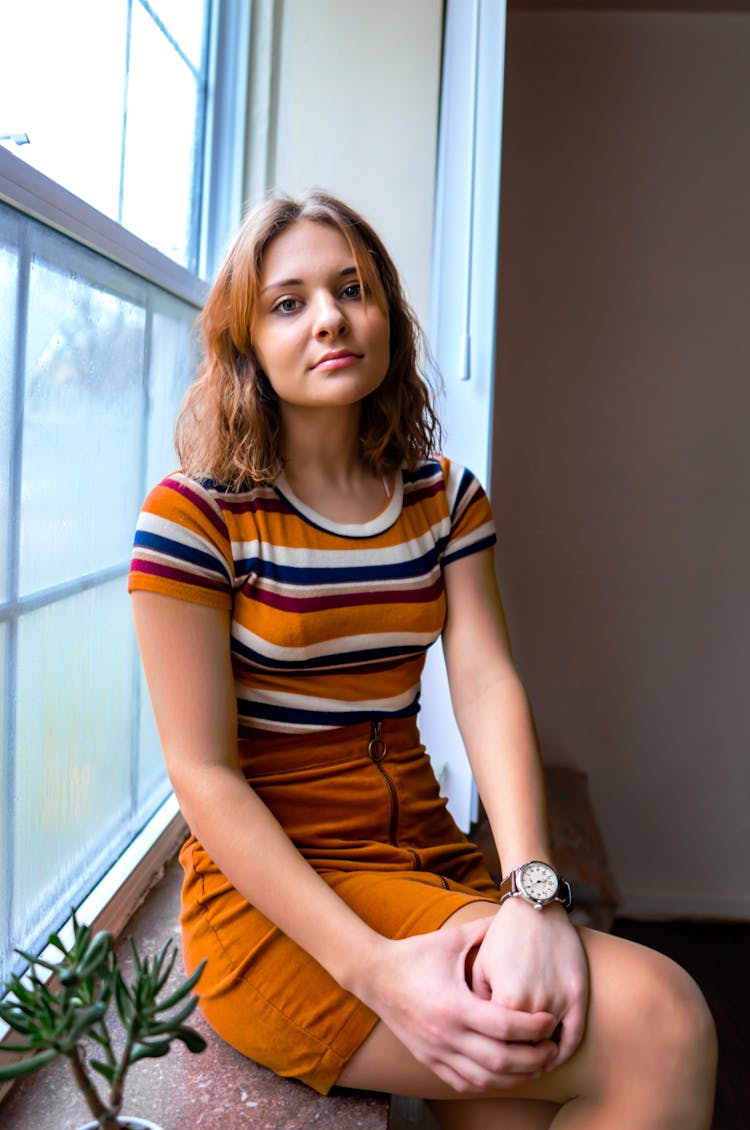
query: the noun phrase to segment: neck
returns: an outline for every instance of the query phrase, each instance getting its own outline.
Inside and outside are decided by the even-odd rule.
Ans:
[[[339,409],[297,410],[292,406],[285,405],[282,412],[282,450],[286,472],[290,478],[299,474],[312,474],[330,481],[344,483],[362,475],[364,469],[359,450],[360,405],[356,404],[346,411]]]

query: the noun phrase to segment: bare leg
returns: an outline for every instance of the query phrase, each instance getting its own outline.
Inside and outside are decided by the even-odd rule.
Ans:
[[[658,953],[608,935],[582,930],[591,972],[591,998],[586,1036],[576,1054],[564,1066],[518,1089],[476,1098],[460,1097],[406,1051],[385,1025],[379,1023],[337,1080],[342,1085],[425,1097],[446,1130],[461,1126],[461,1130],[547,1130],[624,1130],[709,1130],[713,1105],[716,1053],[714,1025],[699,989],[682,969]],[[455,914],[447,925],[496,912],[489,904],[476,903]],[[520,1099],[532,1100],[526,1113]]]
[[[427,1102],[442,1130],[525,1130],[548,1130],[553,1124],[553,1119],[560,1108],[557,1104],[532,1100],[494,1099],[465,1099],[452,1101],[436,1100]]]

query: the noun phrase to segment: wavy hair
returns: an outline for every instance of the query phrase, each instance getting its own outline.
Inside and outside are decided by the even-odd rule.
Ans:
[[[427,355],[420,327],[405,298],[396,267],[375,231],[355,210],[328,194],[314,191],[298,198],[274,197],[253,208],[242,223],[198,320],[204,356],[196,378],[187,392],[176,423],[175,444],[183,469],[189,474],[210,479],[233,490],[272,482],[283,469],[281,449],[281,412],[278,398],[253,351],[252,331],[259,298],[264,253],[274,237],[301,220],[331,225],[346,238],[353,255],[366,301],[374,301],[390,318],[390,364],[383,382],[362,401],[360,440],[362,459],[380,476],[405,465],[412,468],[440,447],[440,426],[432,404],[432,390],[422,367]]]

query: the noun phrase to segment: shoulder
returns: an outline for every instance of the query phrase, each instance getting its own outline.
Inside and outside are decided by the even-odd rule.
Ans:
[[[258,513],[278,507],[278,498],[272,486],[254,485],[245,489],[228,488],[207,477],[189,475],[178,469],[164,478],[150,491],[143,505],[143,514],[153,513],[182,525],[190,525],[195,521],[208,524],[221,536],[232,539],[254,524]]]
[[[474,499],[486,499],[486,493],[477,476],[470,469],[441,453],[422,461],[415,469],[403,471],[405,492],[437,495],[443,494],[449,513],[455,515],[457,508],[462,509]]]
[[[211,523],[224,528],[221,507],[217,499],[218,492],[211,480],[191,477],[179,469],[166,476],[151,489],[143,504],[143,514],[149,513],[181,523],[191,514],[195,516],[201,514]]]

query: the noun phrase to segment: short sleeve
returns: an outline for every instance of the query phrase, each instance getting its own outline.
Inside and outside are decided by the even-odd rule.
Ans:
[[[226,609],[232,606],[234,571],[230,536],[222,512],[210,491],[194,480],[179,472],[165,478],[148,495],[138,520],[130,566],[128,591],[151,591],[186,601]]]
[[[490,502],[480,482],[471,471],[443,457],[442,462],[448,504],[450,511],[450,534],[442,555],[442,564],[446,565],[460,558],[494,546],[497,540]]]

